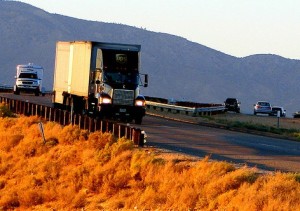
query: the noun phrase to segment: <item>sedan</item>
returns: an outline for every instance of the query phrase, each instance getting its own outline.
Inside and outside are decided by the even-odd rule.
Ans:
[[[272,108],[270,103],[265,101],[259,101],[255,104],[254,105],[254,115],[258,114],[258,113],[271,115],[272,113]]]

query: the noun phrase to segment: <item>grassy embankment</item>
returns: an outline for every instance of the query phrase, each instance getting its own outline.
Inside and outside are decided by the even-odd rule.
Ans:
[[[259,116],[259,117],[255,116],[239,114],[221,114],[221,115],[202,117],[202,119],[206,119],[206,122],[214,123],[217,125],[222,125],[230,130],[235,128],[255,131],[262,132],[270,133],[292,138],[295,140],[300,141],[300,124],[299,120],[295,120],[286,118],[281,118],[278,126],[276,117]]]
[[[84,209],[88,210],[103,209],[107,210],[126,209],[135,209],[164,210],[168,209],[181,210],[197,209],[202,210],[297,210],[300,206],[300,175],[291,173],[258,174],[256,169],[251,169],[246,167],[237,169],[231,164],[224,162],[210,162],[207,158],[198,160],[178,155],[171,155],[165,156],[163,152],[153,149],[139,149],[134,147],[130,141],[123,139],[115,140],[110,134],[97,132],[89,134],[85,131],[71,125],[64,127],[52,122],[44,122],[46,140],[44,144],[37,124],[41,120],[37,117],[0,117],[0,210],[14,209],[19,210],[65,210]],[[10,115],[9,111],[4,112],[0,108],[0,116]]]
[[[300,131],[296,129],[283,128],[265,125],[264,124],[248,122],[234,121],[220,120],[216,120],[217,123],[225,124],[226,125],[230,128],[243,128],[251,130],[261,131],[262,132],[266,132],[293,137],[298,138],[300,141]]]

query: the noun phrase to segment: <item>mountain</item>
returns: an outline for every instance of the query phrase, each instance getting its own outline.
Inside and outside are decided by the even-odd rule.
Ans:
[[[300,60],[293,60],[270,54],[253,55],[242,58],[231,56],[178,36],[164,33],[158,33],[139,28],[126,25],[100,22],[83,20],[56,14],[52,14],[28,4],[12,1],[0,1],[0,44],[1,48],[0,55],[1,74],[0,84],[13,85],[16,65],[31,62],[45,67],[45,79],[44,84],[47,90],[52,90],[55,52],[55,45],[58,40],[88,40],[104,42],[111,42],[137,44],[142,44],[142,73],[149,73],[149,87],[141,90],[144,95],[205,103],[221,103],[228,97],[237,97],[241,102],[241,112],[252,112],[252,105],[259,100],[268,100],[273,104],[284,106],[289,114],[300,110],[300,99],[296,98],[299,91],[298,84],[300,77]]]

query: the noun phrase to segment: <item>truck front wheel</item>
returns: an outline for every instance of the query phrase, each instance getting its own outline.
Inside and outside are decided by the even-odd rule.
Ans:
[[[135,124],[139,124],[139,126],[142,122],[142,118],[144,117],[136,117],[135,120]]]
[[[38,90],[37,88],[35,91],[35,96],[39,96],[40,92],[39,88]]]
[[[15,86],[14,88],[14,92],[12,92],[16,95],[19,95],[20,93],[20,89],[19,91],[18,87]]]

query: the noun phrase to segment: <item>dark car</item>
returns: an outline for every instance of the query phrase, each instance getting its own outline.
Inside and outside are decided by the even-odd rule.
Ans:
[[[241,103],[237,100],[239,99],[233,98],[227,98],[224,103],[225,103],[225,107],[226,111],[233,111],[237,113],[240,113],[240,105]]]
[[[294,113],[293,116],[295,118],[300,118],[300,111],[298,111]]]

